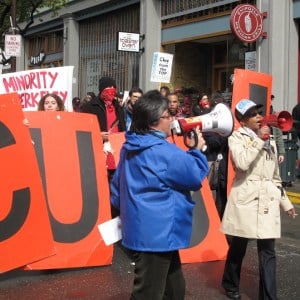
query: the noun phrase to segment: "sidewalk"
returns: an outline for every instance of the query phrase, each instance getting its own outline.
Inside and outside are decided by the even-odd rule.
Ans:
[[[295,181],[292,182],[291,186],[286,186],[285,188],[288,196],[290,200],[294,203],[300,204],[300,178],[298,177],[296,177]]]

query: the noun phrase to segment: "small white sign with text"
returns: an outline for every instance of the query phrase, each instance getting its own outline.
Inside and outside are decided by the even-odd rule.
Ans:
[[[155,52],[153,57],[153,61],[151,75],[151,79],[149,79],[153,82],[160,82],[169,83],[170,81],[172,70],[173,54],[159,52]]]

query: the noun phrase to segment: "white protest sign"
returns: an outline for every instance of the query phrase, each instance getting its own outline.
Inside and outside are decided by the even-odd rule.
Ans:
[[[66,66],[62,67],[38,69],[4,74],[0,75],[0,94],[4,94],[16,92],[20,97],[22,107],[24,111],[37,111],[38,103],[42,96],[48,93],[58,94],[62,99],[65,105],[66,111],[72,111],[72,90],[73,72],[74,66]]]
[[[172,69],[173,55],[173,54],[164,53],[160,52],[155,52],[153,57],[153,61],[151,75],[151,79],[149,79],[153,82],[162,82],[169,83],[170,81]]]
[[[17,35],[12,35],[6,34],[5,37],[5,53],[9,56],[21,57],[21,50],[22,42],[21,35],[15,34]]]

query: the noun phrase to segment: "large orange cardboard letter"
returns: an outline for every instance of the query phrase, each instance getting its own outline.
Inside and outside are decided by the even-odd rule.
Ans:
[[[220,221],[213,197],[207,178],[206,177],[202,183],[202,188],[198,191],[193,193],[192,197],[196,204],[194,208],[192,234],[189,248],[180,251],[180,255],[182,263],[189,263],[222,260],[226,258],[228,246],[225,236],[220,230]],[[174,140],[177,146],[185,150],[187,149],[183,142],[183,138],[175,136]]]
[[[4,272],[44,258],[49,256],[55,254],[54,245],[48,216],[47,209],[38,167],[28,129],[23,123],[23,115],[19,98],[17,94],[0,95],[0,163],[1,167],[0,178],[1,209],[0,212],[0,271]]]
[[[98,225],[110,219],[109,189],[102,140],[97,119],[94,115],[66,112],[26,112],[25,116],[29,120],[31,133],[36,153],[48,205],[48,209],[57,255],[53,256],[30,265],[29,268],[36,269],[61,268],[92,266],[111,264],[112,260],[112,246],[106,247],[98,230]]]

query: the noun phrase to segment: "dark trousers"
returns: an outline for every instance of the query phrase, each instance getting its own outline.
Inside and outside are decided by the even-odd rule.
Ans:
[[[222,221],[222,219],[225,209],[227,201],[227,188],[224,188],[220,186],[218,186],[216,190],[215,200],[215,204],[220,218]]]
[[[181,263],[178,251],[172,251],[170,252],[133,252],[133,256],[135,263],[135,274],[132,294],[131,297],[132,300],[159,300],[163,299],[178,300],[183,300],[185,293],[185,282],[181,266]]]
[[[275,239],[258,239],[257,242],[258,257],[259,263],[259,300],[277,300],[276,285],[276,267],[275,244]],[[231,291],[239,291],[240,277],[242,262],[245,255],[248,242],[247,238],[236,237],[232,237],[228,253],[223,276],[222,281],[222,285],[224,289]]]

